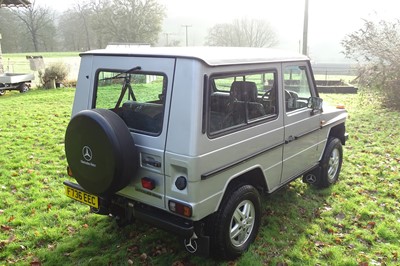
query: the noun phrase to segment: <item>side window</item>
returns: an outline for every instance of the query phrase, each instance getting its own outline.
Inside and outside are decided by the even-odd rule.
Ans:
[[[303,108],[307,106],[308,99],[312,96],[310,86],[310,82],[308,78],[306,66],[289,66],[284,68],[284,88],[285,100],[286,112],[288,112]]]
[[[96,100],[94,104],[94,108],[100,108],[109,109],[115,112],[123,119],[130,130],[147,134],[154,135],[161,134],[164,110],[164,99],[166,84],[166,80],[165,76],[158,74],[127,73],[114,71],[100,71],[97,76],[97,81]]]
[[[210,78],[209,96],[208,117],[209,122],[208,131],[211,135],[219,133],[222,131],[248,125],[255,122],[268,118],[273,119],[277,114],[277,76],[276,71],[270,71],[256,73],[235,75],[223,76],[214,76]]]

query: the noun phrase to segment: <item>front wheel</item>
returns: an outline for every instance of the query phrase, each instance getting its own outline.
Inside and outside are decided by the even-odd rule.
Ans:
[[[342,145],[339,139],[335,138],[329,138],[324,154],[320,163],[321,168],[321,172],[320,177],[315,181],[314,185],[321,188],[325,188],[337,182],[341,168],[342,164],[343,156],[343,150]]]
[[[252,185],[239,185],[228,191],[227,192],[212,224],[213,230],[211,237],[213,250],[216,256],[228,259],[233,259],[239,256],[248,249],[249,245],[253,242],[257,234],[260,223],[261,216],[260,213],[260,196],[257,190]]]

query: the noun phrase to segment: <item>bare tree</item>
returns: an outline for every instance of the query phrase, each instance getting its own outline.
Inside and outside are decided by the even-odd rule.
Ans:
[[[40,47],[40,41],[45,48],[49,48],[45,45],[54,41],[55,32],[54,17],[54,13],[49,7],[44,7],[36,6],[35,1],[32,1],[32,4],[28,8],[24,9],[13,9],[13,13],[22,21],[31,37],[35,53],[38,52]]]
[[[382,20],[377,22],[365,20],[362,28],[346,36],[342,42],[344,49],[344,53],[347,58],[356,60],[359,64],[359,80],[360,84],[368,88],[374,88],[379,90],[383,96],[385,105],[400,110],[400,20],[396,20],[392,22]]]
[[[93,30],[103,39],[99,39],[98,42],[121,42],[146,43],[155,44],[162,27],[162,22],[165,16],[165,12],[164,7],[155,0],[115,0],[111,1],[107,0],[92,0],[91,5],[94,12],[92,22]]]
[[[89,41],[86,40],[85,30],[82,26],[82,20],[80,14],[73,9],[69,9],[63,13],[59,20],[58,25],[58,33],[62,44],[61,48],[68,51],[78,51],[85,50]]]
[[[89,50],[91,49],[90,36],[89,26],[88,19],[91,13],[89,4],[85,2],[80,2],[76,1],[75,4],[74,8],[75,10],[79,15],[83,23],[86,40],[86,49]]]
[[[272,47],[278,43],[277,38],[275,33],[270,26],[269,23],[263,20],[255,19],[241,18],[243,19],[237,19],[230,23],[217,24],[209,30],[209,32],[206,38],[206,44],[212,46],[227,46],[250,47]]]
[[[23,29],[23,25],[22,25],[20,20],[16,19],[14,14],[8,9],[0,8],[0,33],[2,34],[2,38],[1,43],[3,51],[8,53],[17,52],[21,52],[23,47],[23,43],[30,40],[26,38],[26,34],[21,34],[21,30]]]

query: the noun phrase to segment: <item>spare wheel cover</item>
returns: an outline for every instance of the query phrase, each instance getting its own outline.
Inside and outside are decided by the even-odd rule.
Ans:
[[[86,190],[91,193],[99,195],[105,195],[113,193],[127,186],[134,176],[138,167],[138,160],[133,138],[123,120],[116,114],[110,110],[100,109],[93,109],[81,111],[72,118],[67,128],[65,138],[65,150],[68,163],[77,182]]]

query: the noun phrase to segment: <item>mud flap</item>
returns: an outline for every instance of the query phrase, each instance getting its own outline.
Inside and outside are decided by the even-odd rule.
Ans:
[[[194,232],[191,238],[184,238],[183,243],[185,248],[189,253],[194,254],[198,256],[208,257],[210,252],[209,247],[209,237],[207,236],[197,236]]]
[[[319,166],[308,172],[303,175],[303,179],[302,179],[304,183],[312,184],[316,183],[318,178],[320,177],[321,173],[321,167]]]

